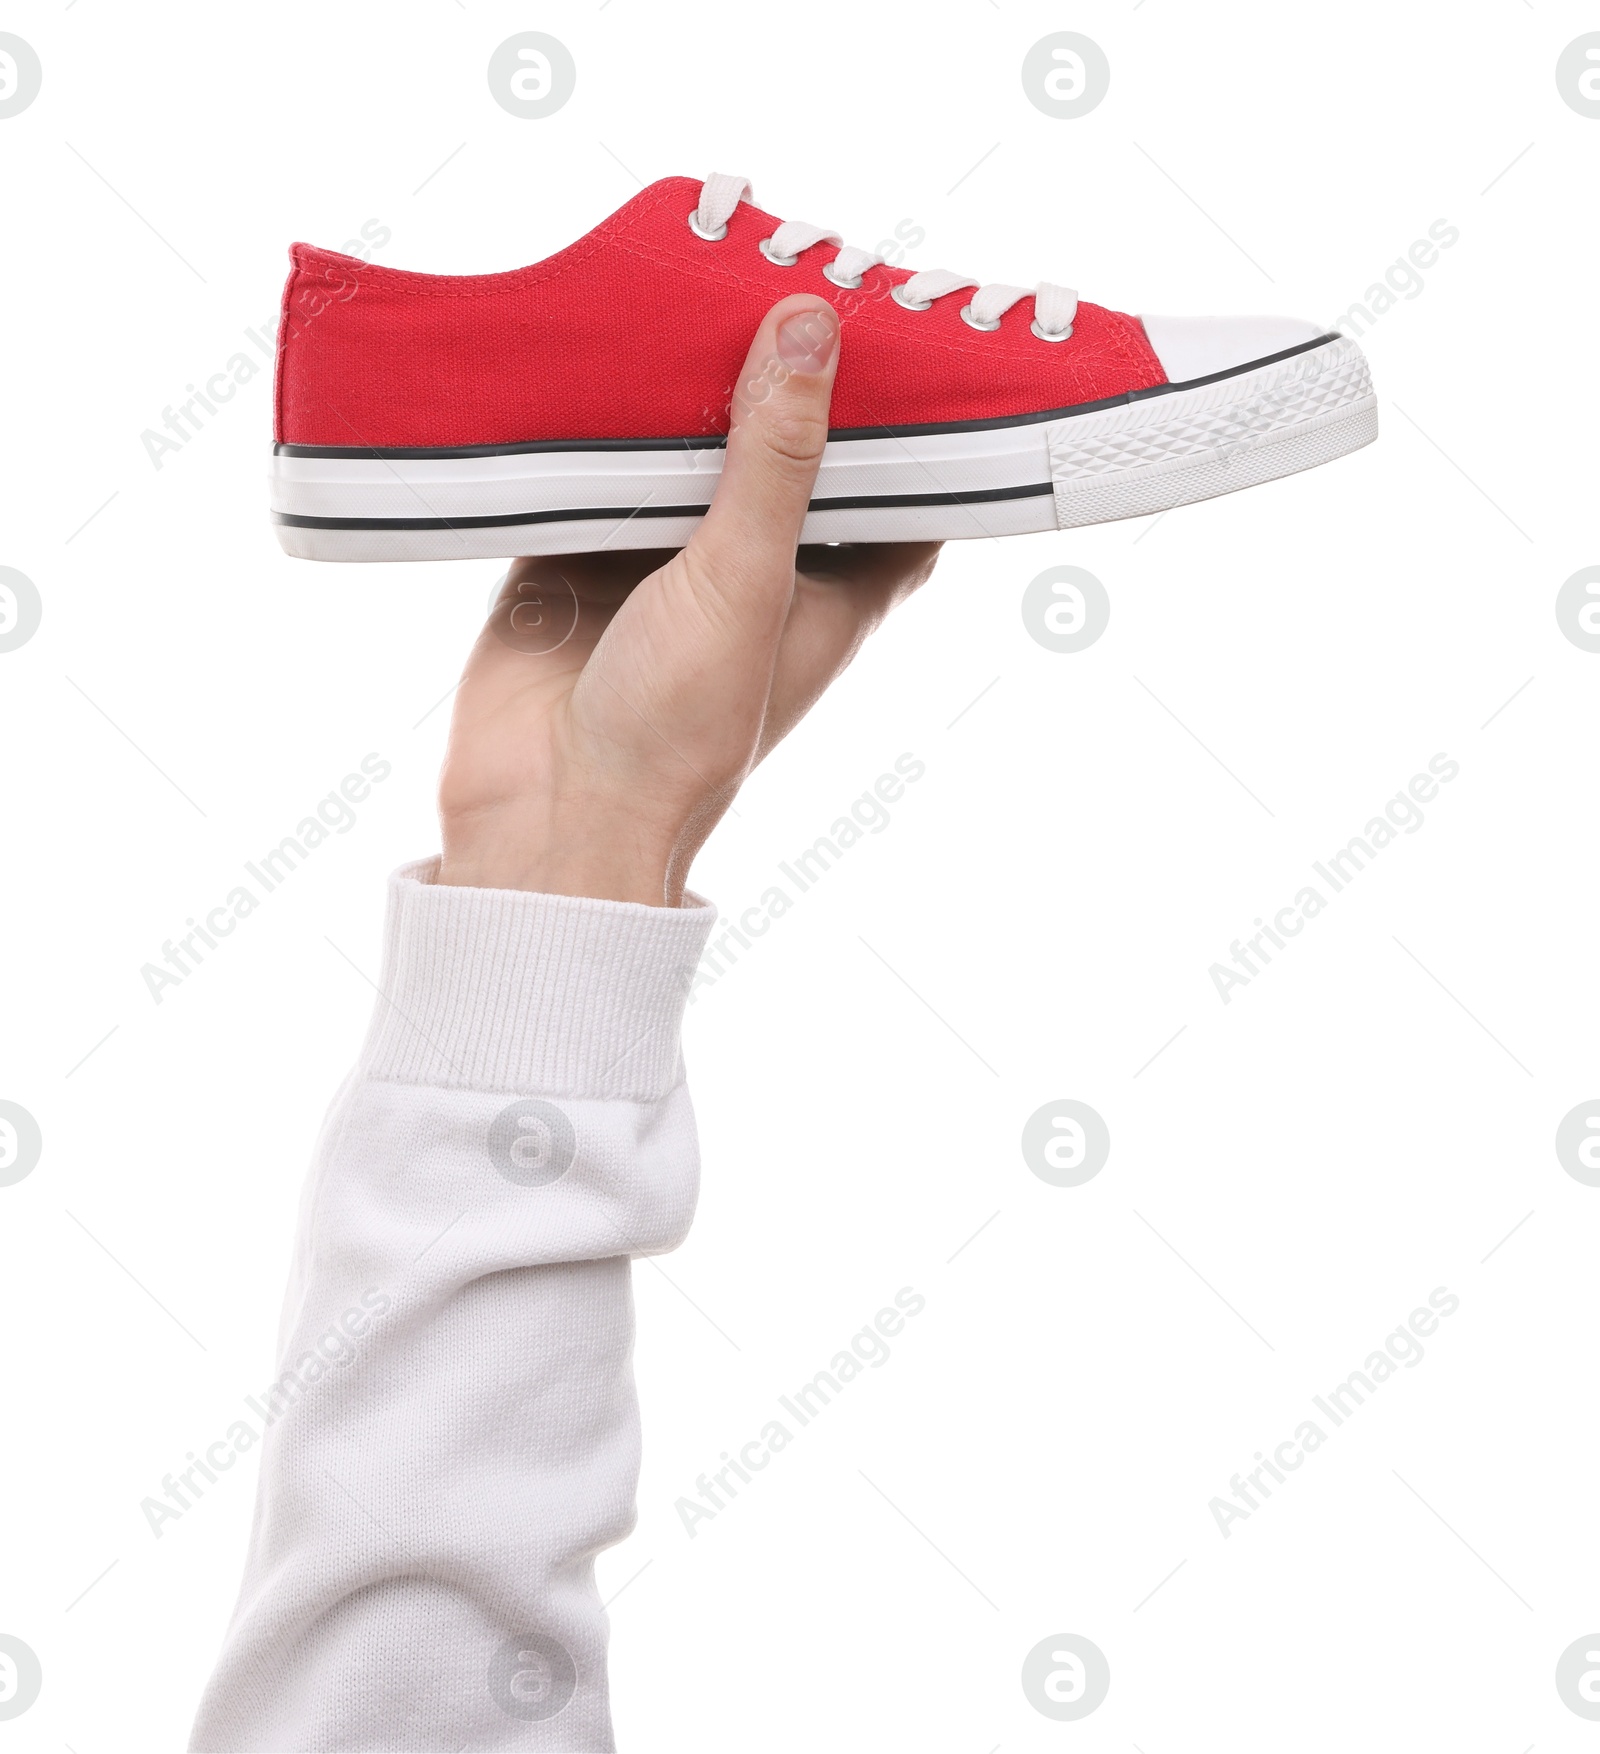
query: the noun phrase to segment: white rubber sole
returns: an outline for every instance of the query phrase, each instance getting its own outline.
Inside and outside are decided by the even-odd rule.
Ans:
[[[1296,351],[1216,376],[1058,414],[940,430],[921,428],[830,438],[801,540],[813,543],[959,539],[1038,532],[1146,515],[1315,467],[1369,443],[1377,437],[1376,404],[1365,359],[1352,339],[1333,335]],[[271,478],[272,511],[280,544],[292,556],[327,561],[444,560],[682,546],[692,534],[719,478],[723,450],[702,444],[655,441],[638,445],[603,444],[480,448],[476,452],[412,453],[276,447]]]

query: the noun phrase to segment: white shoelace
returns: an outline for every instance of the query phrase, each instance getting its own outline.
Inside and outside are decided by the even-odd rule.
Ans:
[[[1002,316],[1023,298],[1034,298],[1033,335],[1052,343],[1069,339],[1079,300],[1074,290],[1044,282],[1030,288],[998,283],[983,285],[971,277],[941,269],[920,271],[894,287],[891,296],[907,310],[927,310],[935,299],[965,288],[976,288],[960,315],[972,328],[988,332],[998,328]],[[804,251],[821,242],[837,245],[837,254],[821,270],[834,284],[850,291],[860,286],[866,269],[885,263],[883,257],[844,243],[840,234],[806,221],[784,221],[759,247],[776,266],[793,266]],[[741,201],[752,197],[748,180],[719,172],[703,182],[698,207],[688,216],[691,229],[706,241],[720,241],[726,234],[728,221]]]

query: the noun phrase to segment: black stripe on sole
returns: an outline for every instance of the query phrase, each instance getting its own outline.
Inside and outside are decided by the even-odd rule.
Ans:
[[[829,442],[994,430],[1061,420],[1216,383],[1345,339],[1335,331],[1288,349],[1215,373],[1174,384],[1170,383],[1066,407],[996,418],[830,430]],[[323,447],[276,442],[273,454],[309,458],[387,460],[441,460],[556,452],[602,452],[707,450],[724,448],[727,437],[720,435],[672,438],[546,440],[490,445],[432,448]]]
[[[479,529],[589,520],[704,516],[707,505],[647,505],[639,507],[575,508],[447,519],[443,518],[347,519],[274,512],[271,519],[279,525],[314,529],[360,531],[414,531]],[[962,493],[946,492],[912,495],[846,496],[810,501],[808,510],[816,511],[973,504],[1040,496],[1053,493],[1053,483],[1046,482]]]

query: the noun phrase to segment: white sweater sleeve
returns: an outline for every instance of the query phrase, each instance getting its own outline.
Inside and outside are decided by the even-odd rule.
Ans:
[[[306,1186],[273,1392],[257,1401],[265,1432],[255,1523],[241,1595],[190,1743],[205,1754],[292,1754],[330,1750],[611,1750],[605,1622],[593,1575],[593,1557],[632,1528],[640,1435],[631,1372],[631,1256],[674,1248],[689,1226],[697,1190],[697,1147],[679,1049],[683,1005],[715,911],[694,898],[678,909],[435,885],[433,861],[392,878],[380,1001],[358,1065],[333,1102]]]

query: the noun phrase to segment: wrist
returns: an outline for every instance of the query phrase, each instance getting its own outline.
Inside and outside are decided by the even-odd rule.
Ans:
[[[636,835],[611,839],[552,831],[535,842],[518,837],[484,839],[480,834],[463,832],[446,820],[443,825],[443,850],[436,882],[446,886],[519,891],[665,907],[681,906],[683,881],[672,873],[671,853],[659,854],[641,844]]]
[[[679,899],[668,896],[664,876],[628,871],[614,864],[482,861],[443,857],[435,881],[441,885],[491,890],[511,890],[605,901],[627,902],[659,907],[679,905]]]

